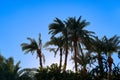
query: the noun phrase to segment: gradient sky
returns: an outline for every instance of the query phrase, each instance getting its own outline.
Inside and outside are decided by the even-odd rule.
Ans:
[[[25,38],[29,37],[37,39],[38,38],[38,34],[41,33],[42,37],[42,40],[43,44],[50,39],[50,35],[48,35],[48,25],[53,22],[56,16],[62,20],[65,20],[66,18],[76,16],[77,18],[82,15],[82,19],[86,19],[87,21],[91,23],[90,26],[87,27],[88,30],[93,31],[100,37],[104,36],[105,35],[109,37],[111,37],[116,34],[120,36],[120,1],[118,0],[0,0],[0,53],[7,58],[10,57],[14,57],[15,61],[16,62],[20,60],[21,62],[20,66],[23,68],[30,67],[38,67],[39,65],[38,59],[36,59],[36,55],[33,55],[33,56],[30,54],[24,55],[21,49],[20,44],[24,42],[28,42],[29,41]],[[46,64],[44,65],[48,65],[54,62],[59,62],[59,57],[55,58],[54,57],[53,53],[50,53],[44,50],[43,51],[43,52],[46,58]],[[119,58],[118,60],[117,57],[117,55],[115,55],[113,56],[116,63],[120,62]],[[71,67],[71,62],[69,62],[67,67]]]

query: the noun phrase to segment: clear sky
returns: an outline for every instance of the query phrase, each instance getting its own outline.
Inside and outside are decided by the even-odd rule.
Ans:
[[[118,0],[0,0],[0,53],[7,58],[13,56],[16,62],[20,60],[21,62],[20,66],[23,68],[30,67],[38,67],[39,65],[38,59],[36,59],[36,55],[32,55],[34,56],[30,55],[32,54],[24,55],[21,49],[20,44],[24,42],[29,42],[25,39],[28,37],[34,38],[36,39],[38,38],[38,34],[41,33],[42,37],[43,44],[47,41],[49,40],[50,35],[48,35],[48,25],[53,22],[56,16],[62,20],[65,20],[66,18],[76,16],[77,18],[82,15],[82,19],[86,19],[87,21],[91,23],[90,26],[87,27],[88,30],[93,31],[100,37],[106,35],[109,37],[111,37],[116,34],[120,36],[120,1]],[[54,57],[53,53],[50,53],[44,50],[43,51],[44,55],[45,53],[46,59],[46,65],[48,65],[54,62],[58,62],[59,61],[59,57],[55,58]],[[120,61],[115,54],[114,56],[113,56],[116,63],[120,62]],[[68,65],[71,66],[71,64],[69,61]]]

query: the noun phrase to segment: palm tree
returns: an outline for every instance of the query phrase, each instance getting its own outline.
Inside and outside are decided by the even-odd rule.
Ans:
[[[57,18],[55,18],[54,22],[49,25],[49,34],[53,35],[51,37],[51,38],[55,36],[57,36],[57,33],[59,37],[59,34],[63,37],[65,50],[65,57],[64,70],[66,69],[67,64],[68,50],[68,31],[67,27],[64,23],[64,22]]]
[[[118,36],[116,35],[108,39],[105,35],[103,39],[104,39],[105,46],[106,44],[104,52],[107,53],[108,57],[108,61],[107,59],[109,67],[109,80],[110,80],[113,78],[111,77],[112,73],[111,75],[112,69],[112,65],[113,61],[112,57],[111,57],[114,52],[117,52],[118,53],[120,49],[120,44],[119,46],[120,41]]]
[[[103,67],[103,65],[102,58],[103,60],[102,55],[103,54],[105,47],[104,38],[100,39],[98,37],[94,37],[94,39],[92,39],[92,46],[88,48],[90,49],[87,49],[93,52],[98,54],[97,55],[98,57],[97,56],[98,60],[98,64],[100,69],[100,78],[102,79],[104,74],[102,73],[104,72]]]
[[[115,35],[114,37],[113,35],[113,37],[109,39],[105,36],[100,40],[100,39],[97,38],[99,37],[95,37],[95,39],[93,39],[93,45],[92,45],[90,49],[89,47],[90,50],[98,54],[98,62],[100,69],[100,76],[101,80],[104,74],[102,73],[104,72],[103,69],[102,54],[103,53],[107,55],[108,55],[108,59],[109,69],[109,79],[111,79],[111,75],[112,67],[113,60],[111,56],[113,53],[114,52],[118,52],[120,48],[119,43],[120,43],[119,38],[119,37]]]
[[[27,39],[31,42],[29,43],[22,43],[21,46],[23,51],[25,51],[25,54],[31,52],[33,54],[36,50],[37,55],[39,59],[41,69],[43,67],[42,60],[43,58],[43,62],[45,62],[44,55],[43,56],[41,49],[42,49],[42,45],[41,36],[39,33],[38,43],[37,44],[36,40],[28,37]]]
[[[51,45],[57,46],[57,47],[56,51],[55,48],[48,48],[49,50],[54,52],[55,54],[56,55],[59,49],[60,53],[59,51],[60,55],[60,60],[59,67],[61,70],[62,64],[62,60],[63,50],[63,46],[64,42],[62,38],[62,36],[61,36],[59,37],[55,38],[57,37],[52,37],[51,40],[47,42],[44,46],[45,47],[47,47]]]
[[[75,17],[71,17],[66,20],[68,21],[65,22],[69,30],[68,34],[70,35],[68,36],[72,38],[70,38],[71,42],[72,44],[73,42],[74,50],[74,57],[75,67],[75,71],[77,71],[77,47],[79,43],[80,45],[80,50],[82,53],[82,45],[85,44],[83,45],[88,46],[90,42],[90,40],[89,40],[91,35],[95,32],[93,32],[89,31],[84,28],[89,25],[89,22],[86,22],[86,20],[81,20],[81,16],[77,19],[77,21]]]
[[[31,76],[28,75],[29,72],[28,71],[26,75],[25,72],[26,70],[21,69],[23,70],[21,70],[19,66],[20,62],[20,61],[15,64],[14,63],[14,59],[11,57],[7,58],[9,59],[4,58],[1,54],[0,57],[0,79],[3,80],[32,80]]]

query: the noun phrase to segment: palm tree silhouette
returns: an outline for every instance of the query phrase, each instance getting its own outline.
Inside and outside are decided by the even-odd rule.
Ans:
[[[59,37],[55,38],[57,37],[52,37],[50,41],[46,42],[47,43],[43,46],[46,47],[47,47],[51,45],[57,46],[56,50],[55,48],[49,48],[48,47],[49,51],[53,51],[55,54],[56,55],[59,49],[60,53],[59,51],[60,54],[60,58],[59,67],[61,70],[62,64],[62,60],[63,50],[63,46],[64,42],[62,38],[62,36]]]
[[[67,26],[64,24],[65,23],[58,18],[55,18],[54,22],[49,25],[49,34],[53,35],[51,37],[51,38],[55,36],[63,36],[62,37],[64,41],[65,53],[64,69],[65,71],[66,69],[67,64],[68,52],[68,31]],[[57,35],[57,34],[58,34],[59,35]]]
[[[91,35],[95,32],[93,32],[89,31],[84,28],[89,25],[89,22],[86,22],[86,20],[81,20],[81,15],[77,20],[76,17],[72,17],[68,18],[66,22],[65,22],[69,30],[68,34],[70,38],[71,43],[73,43],[74,53],[74,57],[75,67],[75,71],[77,71],[77,57],[76,59],[77,55],[77,52],[76,52],[78,44],[80,44],[80,50],[82,53],[82,45],[85,44],[83,45],[88,46],[90,42],[90,40],[89,40]]]
[[[37,69],[30,69],[28,68],[24,69],[20,69],[20,65],[19,67],[20,63],[20,61],[15,64],[14,59],[11,57],[7,58],[9,59],[4,58],[1,54],[0,57],[0,79],[3,80],[33,80],[34,76],[32,76],[36,74],[34,73],[37,72]]]
[[[98,64],[100,69],[100,78],[102,79],[104,74],[102,73],[104,72],[103,68],[103,64],[102,59],[103,61],[102,55],[104,51],[105,47],[105,44],[103,39],[104,38],[100,39],[97,37],[93,37],[95,38],[90,40],[92,40],[92,46],[88,48],[90,49],[87,50],[93,51],[91,52],[97,53]]]
[[[107,56],[108,54],[108,60],[107,58],[109,69],[109,80],[112,80],[111,74],[112,76],[111,72],[112,74],[112,65],[113,61],[112,54],[114,53],[118,53],[120,49],[120,44],[119,46],[120,40],[119,41],[120,36],[119,38],[117,35],[115,35],[112,37],[108,39],[105,35],[103,38],[105,44],[105,48],[104,51],[106,54]]]
[[[22,50],[26,53],[24,54],[31,52],[33,54],[36,50],[37,56],[39,59],[40,65],[41,69],[42,67],[43,69],[42,58],[44,63],[45,61],[44,54],[43,56],[41,49],[42,51],[42,43],[41,38],[41,34],[39,34],[38,42],[37,44],[36,40],[28,37],[27,39],[31,42],[29,43],[23,43],[21,44]]]

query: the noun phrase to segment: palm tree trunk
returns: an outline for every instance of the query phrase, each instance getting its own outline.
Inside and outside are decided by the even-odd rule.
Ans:
[[[98,53],[98,62],[100,70],[100,77],[102,80],[103,76],[103,71],[104,73],[103,69],[102,58],[100,53]]]
[[[39,49],[37,49],[37,53],[39,58],[40,67],[43,68],[42,61],[42,57],[41,50]]]
[[[109,70],[109,80],[112,80],[112,66],[113,60],[111,56],[109,56],[107,62],[108,60]]]
[[[68,51],[68,46],[66,46],[66,50],[65,57],[64,69],[65,71],[66,69],[67,63]]]
[[[59,68],[61,71],[62,63],[62,48],[60,48],[60,61]]]
[[[82,68],[84,76],[87,72],[86,65],[82,65],[83,68]],[[83,55],[82,59],[84,62],[84,55],[80,44],[79,42],[79,47],[82,57]]]
[[[65,38],[66,44],[64,45],[66,46],[65,49],[66,47],[65,51],[66,49],[65,56],[64,68],[62,69],[66,70],[67,63],[68,53],[68,36],[67,31],[66,29]]]
[[[75,68],[76,73],[77,71],[77,50],[76,52],[77,47],[77,43],[78,42],[74,41],[74,56]]]

